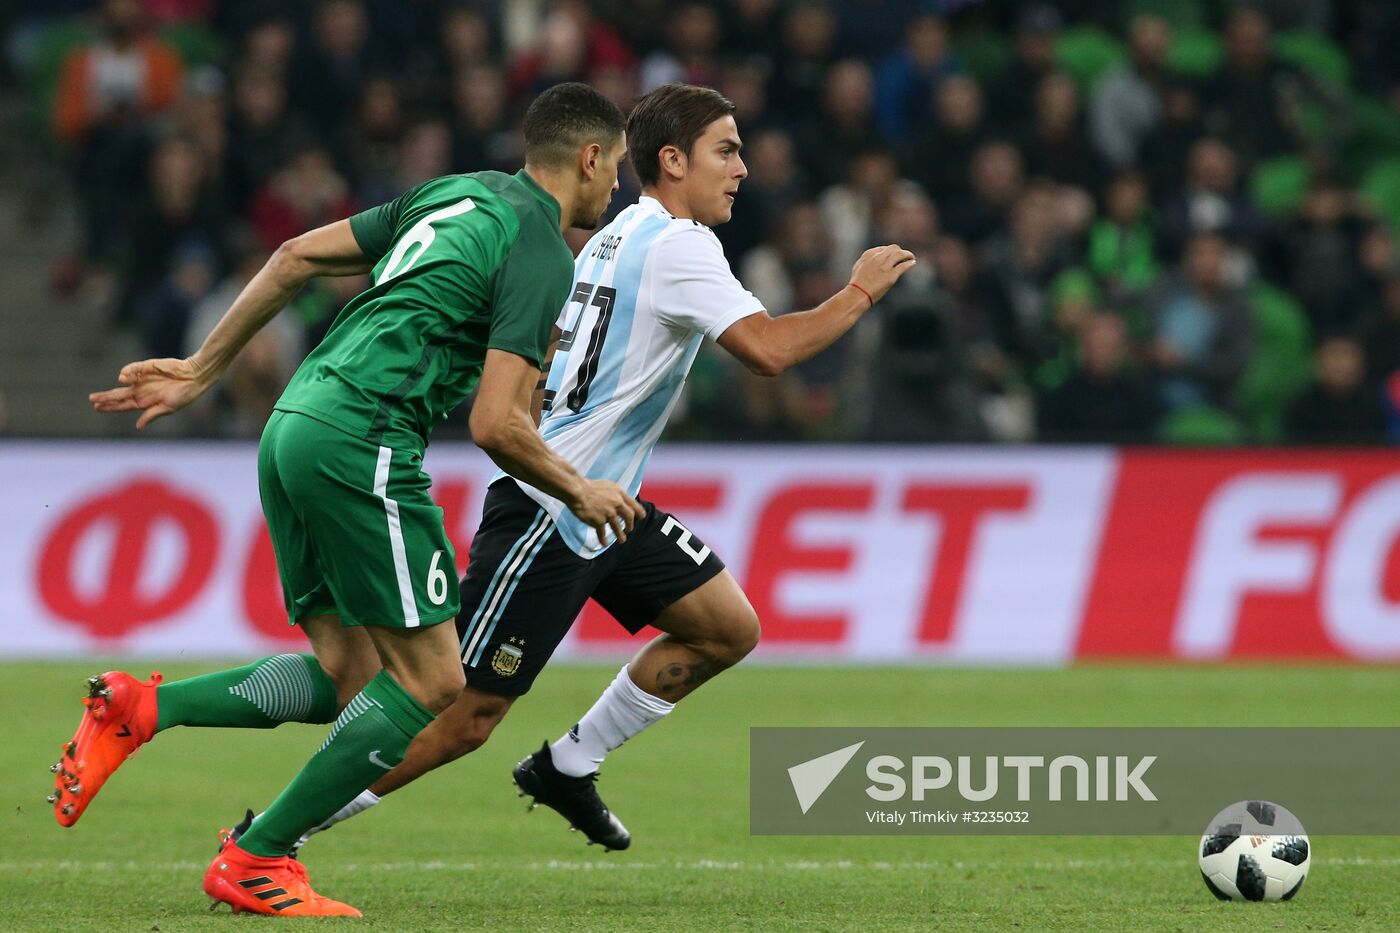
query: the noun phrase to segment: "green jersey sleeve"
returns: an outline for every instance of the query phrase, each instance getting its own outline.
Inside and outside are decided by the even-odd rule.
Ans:
[[[423,186],[419,185],[390,201],[351,216],[349,222],[356,241],[366,256],[377,261],[387,252],[393,244],[399,220],[405,206]]]
[[[525,223],[494,278],[491,323],[487,346],[515,353],[540,367],[548,351],[552,329],[565,303],[573,277],[573,265],[568,249],[560,238],[551,231],[536,229],[535,225]]]

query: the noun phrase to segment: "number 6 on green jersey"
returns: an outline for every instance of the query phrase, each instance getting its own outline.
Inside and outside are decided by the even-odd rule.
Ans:
[[[455,556],[420,464],[430,429],[462,403],[479,379],[488,348],[507,350],[540,365],[571,284],[572,257],[560,234],[559,206],[528,175],[487,172],[433,179],[388,203],[350,218],[351,230],[366,256],[378,259],[368,289],[348,304],[287,387],[260,450],[260,482],[291,621],[337,611],[345,624],[417,627],[450,618],[460,610]],[[297,415],[314,421],[291,423]]]

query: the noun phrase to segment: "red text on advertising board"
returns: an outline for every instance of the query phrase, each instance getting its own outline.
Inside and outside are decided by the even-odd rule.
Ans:
[[[79,504],[52,528],[41,548],[38,569],[39,593],[44,604],[58,617],[78,624],[92,635],[102,638],[121,637],[144,624],[160,621],[180,611],[201,593],[213,570],[219,546],[219,529],[215,518],[200,501],[157,479],[136,479]],[[143,572],[150,562],[155,533],[163,525],[179,534],[178,567],[154,592],[143,588]],[[98,562],[100,580],[88,589],[77,583],[79,552],[90,536],[105,534],[110,542],[105,561]]]

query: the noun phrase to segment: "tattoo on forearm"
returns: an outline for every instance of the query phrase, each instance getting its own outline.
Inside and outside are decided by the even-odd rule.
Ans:
[[[708,658],[690,664],[674,663],[666,665],[657,675],[657,686],[663,696],[673,695],[682,688],[698,686],[722,670],[724,666],[714,659]]]

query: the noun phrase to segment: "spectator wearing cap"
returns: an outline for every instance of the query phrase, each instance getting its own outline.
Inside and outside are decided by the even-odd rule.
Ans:
[[[1157,124],[1161,116],[1166,57],[1171,43],[1171,27],[1161,15],[1139,14],[1133,18],[1129,30],[1130,61],[1106,73],[1093,90],[1090,109],[1092,136],[1099,153],[1112,168],[1121,169],[1137,162],[1140,144]]]
[[[1212,233],[1198,233],[1187,244],[1180,272],[1165,281],[1146,299],[1155,337],[1150,355],[1161,378],[1162,401],[1167,410],[1176,410],[1210,405],[1229,407],[1236,384],[1248,365],[1253,348],[1253,328],[1249,304],[1241,291],[1230,282],[1227,272],[1227,246],[1221,237]]]
[[[1017,20],[1012,61],[996,82],[989,88],[990,112],[997,123],[999,132],[1018,134],[1032,120],[1033,102],[1030,89],[1037,87],[1043,78],[1055,69],[1055,41],[1063,25],[1063,18],[1055,7],[1041,3],[1034,3],[1023,6]]]
[[[1293,402],[1287,417],[1286,437],[1291,443],[1310,444],[1379,444],[1385,441],[1386,413],[1380,388],[1366,379],[1364,350],[1353,338],[1337,336],[1323,340],[1314,353],[1314,383]]]

